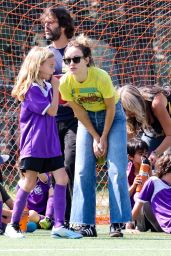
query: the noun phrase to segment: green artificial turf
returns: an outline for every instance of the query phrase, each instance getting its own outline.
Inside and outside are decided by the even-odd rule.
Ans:
[[[150,232],[135,234],[124,234],[124,238],[110,238],[108,234],[109,230],[109,226],[97,226],[98,238],[84,238],[76,240],[66,239],[55,239],[50,237],[50,231],[37,230],[33,233],[27,233],[26,238],[22,239],[10,239],[4,236],[0,236],[0,256],[67,256],[82,256],[86,255],[93,256],[109,256],[113,255],[122,256],[160,256],[171,255],[171,235],[166,234],[162,233],[154,233]]]

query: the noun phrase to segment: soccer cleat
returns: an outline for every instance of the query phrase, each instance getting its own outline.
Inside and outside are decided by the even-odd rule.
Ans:
[[[64,222],[64,226],[66,229],[70,229],[70,223],[67,221]],[[72,230],[72,229],[71,228],[71,230]]]
[[[13,224],[9,223],[8,225],[7,223],[7,226],[5,230],[5,236],[7,236],[11,238],[24,238],[24,236],[21,231],[20,228],[19,224]]]
[[[49,217],[45,217],[45,218],[39,221],[39,224],[42,230],[43,229],[47,230],[50,229],[52,226],[52,222],[50,218]]]
[[[63,226],[55,228],[54,225],[52,229],[51,236],[54,238],[65,238],[74,239],[78,239],[84,237],[79,233],[77,233],[69,229],[67,229],[64,227]]]
[[[123,233],[121,231],[123,224],[121,223],[112,223],[110,227],[110,234],[109,232],[110,237],[123,237]]]
[[[97,234],[95,226],[87,225],[83,226],[82,226],[79,232],[81,233],[79,234],[81,234],[85,237],[97,237]]]

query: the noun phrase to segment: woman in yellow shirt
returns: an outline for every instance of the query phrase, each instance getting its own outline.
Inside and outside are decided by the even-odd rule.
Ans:
[[[66,100],[72,108],[79,121],[78,126],[76,145],[76,152],[75,175],[73,197],[70,223],[81,225],[80,233],[84,236],[94,237],[97,236],[95,225],[96,210],[96,160],[101,157],[105,157],[107,162],[108,172],[109,203],[110,207],[110,237],[122,237],[121,228],[122,223],[131,220],[131,212],[130,201],[128,193],[126,172],[127,166],[127,149],[126,126],[126,120],[124,112],[120,103],[118,94],[112,83],[110,76],[105,71],[95,67],[93,61],[89,44],[89,39],[81,35],[73,40],[71,40],[66,48],[63,59],[68,68],[68,72],[61,78],[60,85],[60,90],[63,100]]]

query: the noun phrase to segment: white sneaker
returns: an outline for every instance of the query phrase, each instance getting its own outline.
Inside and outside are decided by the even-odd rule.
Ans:
[[[55,228],[54,225],[52,229],[51,236],[54,238],[67,238],[74,239],[78,239],[84,237],[79,233],[77,233],[71,230],[67,229],[64,227],[63,226]]]
[[[18,224],[13,224],[9,223],[8,225],[7,223],[7,226],[5,230],[5,236],[12,238],[24,238],[24,235],[22,233]]]

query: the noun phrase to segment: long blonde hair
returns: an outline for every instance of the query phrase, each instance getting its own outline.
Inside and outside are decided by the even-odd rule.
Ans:
[[[16,82],[11,94],[13,98],[14,96],[18,101],[23,101],[28,90],[31,84],[31,83],[35,82],[39,83],[39,73],[40,65],[44,62],[49,58],[53,57],[54,55],[48,48],[44,47],[35,46],[30,50],[23,63],[20,69],[19,73],[17,77]]]
[[[157,94],[161,93],[167,97],[171,94],[171,89],[168,87],[161,88],[156,84],[154,85],[137,88],[134,86],[129,84],[124,86],[119,89],[119,92],[122,104],[126,112],[128,111],[134,114],[134,117],[127,117],[127,127],[128,133],[137,133],[138,130],[142,128],[143,129],[147,129],[151,127],[150,114],[153,115],[150,105],[154,98]]]
[[[128,133],[137,133],[140,128],[146,128],[149,126],[148,121],[148,119],[146,105],[145,101],[140,92],[135,86],[129,85],[125,85],[119,89],[119,93],[120,95],[122,105],[126,112],[129,111],[129,112],[134,114],[134,117],[127,117],[127,127]]]

